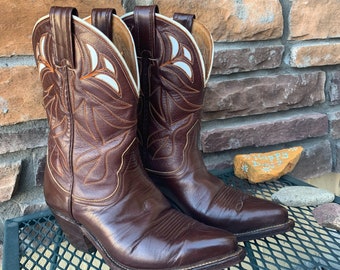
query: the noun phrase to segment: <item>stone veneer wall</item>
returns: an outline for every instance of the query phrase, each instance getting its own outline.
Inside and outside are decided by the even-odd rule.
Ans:
[[[158,4],[161,13],[170,17],[175,12],[195,13],[197,18],[209,27],[215,42],[214,64],[211,78],[206,87],[200,145],[208,169],[231,167],[234,155],[240,153],[261,152],[299,145],[306,149],[292,175],[304,179],[332,171],[340,171],[340,0],[334,0],[170,0],[138,0],[134,1],[104,0],[37,1],[25,0],[8,1],[0,0],[0,45],[0,240],[5,219],[33,212],[46,207],[42,193],[42,178],[45,161],[48,128],[42,102],[42,91],[31,47],[31,32],[36,20],[47,13],[51,5],[65,5],[77,7],[81,17],[88,16],[93,7],[115,6],[119,15],[131,10],[135,4]]]

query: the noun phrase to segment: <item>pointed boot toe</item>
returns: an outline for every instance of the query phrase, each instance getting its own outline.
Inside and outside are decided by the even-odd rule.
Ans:
[[[294,221],[288,218],[288,212],[286,208],[274,202],[246,195],[240,200],[239,205],[242,205],[236,214],[231,216],[235,218],[229,218],[223,226],[236,235],[238,241],[246,241],[271,236],[289,231],[294,227]]]
[[[211,176],[210,181],[220,188],[210,188],[211,195],[204,197],[207,198],[206,204],[209,207],[204,210],[206,212],[196,210],[196,215],[200,217],[199,220],[206,220],[206,222],[216,227],[222,228],[235,234],[238,241],[245,241],[274,235],[279,233],[283,233],[291,230],[294,226],[294,221],[288,218],[288,212],[286,208],[274,202],[252,196],[245,193],[232,187],[224,185],[218,178]]]

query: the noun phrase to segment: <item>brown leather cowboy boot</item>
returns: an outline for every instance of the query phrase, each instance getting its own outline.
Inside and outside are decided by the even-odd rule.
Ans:
[[[122,18],[128,26],[134,38],[140,63],[142,92],[140,102],[139,124],[140,146],[143,164],[152,180],[161,190],[180,210],[198,220],[209,225],[230,231],[236,235],[239,241],[243,241],[285,232],[293,228],[294,222],[288,219],[288,214],[285,208],[275,203],[247,195],[225,184],[207,171],[198,147],[198,135],[200,128],[200,118],[203,96],[203,89],[209,77],[212,62],[213,42],[207,29],[192,17],[182,14],[175,17],[187,27],[171,19],[157,13],[157,7],[136,7],[133,13],[127,14]]]
[[[43,99],[50,128],[48,143],[47,167],[45,171],[44,188],[46,200],[67,238],[76,248],[86,251],[96,248],[101,254],[111,269],[220,269],[239,262],[244,256],[244,251],[238,247],[235,237],[231,234],[205,225],[171,208],[168,202],[150,180],[141,165],[136,137],[139,88],[138,70],[133,41],[129,31],[119,17],[112,15],[112,11],[103,11],[105,16],[94,13],[93,22],[100,25],[102,18],[113,19],[114,42],[119,40],[119,44],[115,44],[99,30],[87,22],[78,18],[75,9],[69,8],[52,7],[49,15],[40,19],[35,26],[33,33],[33,47],[43,87]]]

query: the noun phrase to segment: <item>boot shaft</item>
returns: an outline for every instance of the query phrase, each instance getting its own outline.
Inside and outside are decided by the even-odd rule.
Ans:
[[[126,59],[122,57],[119,49],[104,34],[87,22],[75,16],[73,9],[52,9],[49,16],[43,17],[35,26],[33,33],[33,46],[43,88],[43,99],[50,128],[48,143],[47,171],[45,179],[47,185],[53,182],[61,191],[72,194],[75,198],[91,200],[102,200],[114,193],[119,183],[119,172],[128,157],[129,150],[135,139],[138,95],[138,75],[133,41],[123,22],[116,15],[114,19],[118,29],[116,38],[120,38]],[[97,193],[87,193],[94,185],[98,185]]]
[[[197,150],[197,138],[200,127],[200,117],[203,99],[203,89],[211,72],[213,45],[211,35],[205,27],[188,15],[176,14],[175,19],[187,23],[188,29],[174,20],[158,14],[156,8],[144,7],[137,7],[133,14],[127,14],[122,18],[128,26],[134,38],[141,72],[141,93],[138,126],[142,157],[144,165],[147,169],[156,170],[161,173],[168,173],[180,170],[184,167],[187,160],[186,153],[194,153],[189,148]]]

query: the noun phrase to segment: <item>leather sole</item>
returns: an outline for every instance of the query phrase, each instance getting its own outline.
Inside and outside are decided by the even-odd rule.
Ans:
[[[237,242],[242,242],[256,239],[263,238],[287,232],[293,229],[295,221],[289,219],[286,223],[280,224],[251,231],[249,231],[242,233],[234,233],[234,234],[237,238]]]

